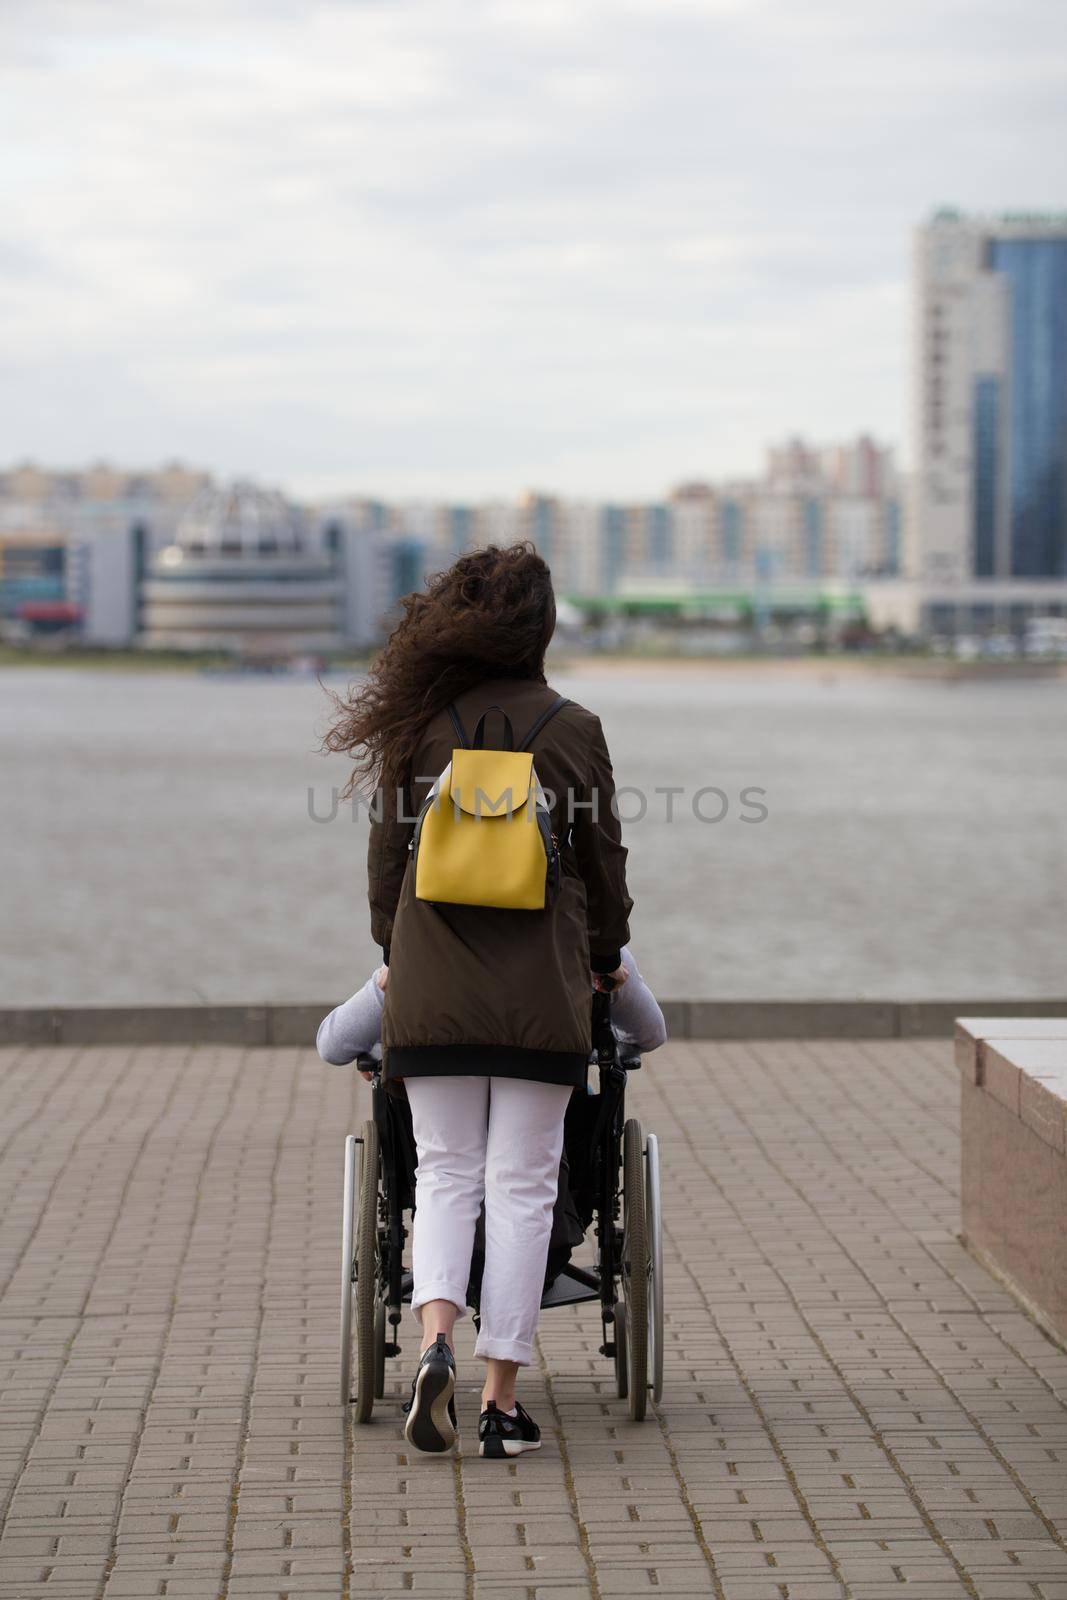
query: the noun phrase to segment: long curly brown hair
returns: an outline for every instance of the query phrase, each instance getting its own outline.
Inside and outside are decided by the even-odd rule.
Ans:
[[[349,754],[355,763],[342,797],[382,785],[388,794],[407,782],[419,739],[429,719],[463,691],[488,678],[512,677],[545,681],[544,656],[555,626],[556,612],[550,569],[528,540],[502,547],[493,545],[462,555],[451,567],[428,578],[425,590],[402,597],[402,616],[372,666],[367,679],[343,695],[332,694],[337,714],[322,743],[327,751]]]

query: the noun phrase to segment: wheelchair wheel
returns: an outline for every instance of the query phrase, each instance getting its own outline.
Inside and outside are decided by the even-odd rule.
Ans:
[[[359,1204],[356,1235],[355,1310],[357,1360],[355,1406],[355,1421],[362,1423],[370,1420],[376,1387],[375,1314],[379,1294],[377,1251],[378,1197],[380,1158],[380,1141],[376,1124],[370,1120],[363,1124],[360,1167]]]
[[[351,1135],[346,1141],[344,1213],[343,1211],[341,1353],[343,1403],[355,1402],[355,1421],[363,1423],[370,1419],[384,1352],[376,1349],[376,1313],[379,1296],[377,1264],[377,1226],[380,1149],[378,1130],[373,1120],[363,1124],[361,1139]],[[356,1346],[356,1393],[350,1395],[353,1321]],[[359,1145],[358,1182],[356,1175],[356,1149]]]
[[[628,1395],[627,1354],[626,1327],[626,1314],[623,1302],[617,1301],[614,1308],[615,1377],[618,1397],[624,1400]]]
[[[650,1382],[653,1399],[658,1402],[662,1397],[664,1357],[664,1289],[660,1187],[660,1169],[657,1136],[651,1133],[647,1136],[645,1153],[646,1171],[646,1209],[649,1255],[651,1303],[649,1308]]]
[[[632,1118],[626,1121],[623,1132],[623,1198],[624,1239],[622,1265],[623,1296],[625,1309],[627,1383],[631,1420],[643,1420],[646,1414],[648,1382],[649,1254],[643,1131],[639,1120]]]
[[[347,1408],[350,1397],[352,1323],[354,1306],[354,1238],[356,1195],[357,1149],[358,1142],[354,1134],[345,1138],[344,1155],[344,1176],[342,1224],[340,1363],[341,1403]]]

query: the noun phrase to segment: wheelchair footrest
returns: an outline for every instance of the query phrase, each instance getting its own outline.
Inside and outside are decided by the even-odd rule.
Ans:
[[[568,1267],[561,1271],[551,1285],[542,1295],[541,1308],[580,1303],[600,1299],[600,1290],[599,1285],[593,1276],[580,1268]]]

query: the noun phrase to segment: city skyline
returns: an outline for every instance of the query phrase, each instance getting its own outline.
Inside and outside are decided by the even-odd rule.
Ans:
[[[755,487],[772,492],[774,481],[797,472],[795,458],[805,459],[809,473],[844,492],[851,492],[833,480],[840,474],[834,459],[849,450],[869,451],[886,460],[898,486],[903,477],[895,444],[861,429],[844,438],[816,440],[796,429],[763,444],[757,464],[747,473],[695,474],[664,484],[648,495],[604,494],[569,494],[552,485],[521,482],[492,494],[466,496],[428,493],[424,495],[377,495],[353,486],[322,496],[293,494],[276,474],[253,477],[169,455],[155,461],[132,463],[127,459],[107,458],[64,464],[26,457],[0,461],[0,502],[46,503],[54,510],[62,501],[64,484],[72,499],[102,500],[136,498],[141,492],[149,499],[187,500],[201,487],[247,487],[281,494],[294,508],[325,509],[332,505],[380,503],[401,508],[511,505],[536,500],[576,504],[638,506],[663,504],[705,491],[719,495]]]
[[[159,460],[174,452],[223,474],[270,479],[301,499],[351,492],[471,501],[534,485],[571,497],[648,499],[685,478],[752,475],[767,441],[794,430],[829,440],[863,429],[894,444],[908,467],[907,376],[910,230],[942,202],[976,213],[1055,205],[1066,126],[1062,10],[1034,0],[1020,7],[875,3],[860,14],[836,0],[797,10],[780,0],[585,0],[579,4],[321,4],[312,10],[171,0],[145,17],[109,0],[14,2],[0,23],[11,200],[0,231],[0,283],[9,322],[3,413],[9,458]]]
[[[726,484],[689,483],[665,500],[596,502],[533,494],[481,502],[347,500],[300,506],[254,483],[222,484],[174,462],[153,474],[132,474],[99,466],[74,474],[51,475],[31,466],[0,473],[0,626],[13,640],[66,629],[86,641],[148,647],[246,649],[257,644],[294,652],[373,644],[404,596],[465,550],[527,538],[550,563],[558,596],[587,610],[609,604],[688,605],[695,597],[717,614],[766,616],[772,589],[791,613],[859,605],[843,588],[865,578],[899,576],[904,550],[899,483],[891,451],[862,438],[817,449],[793,438],[769,450],[762,478]]]

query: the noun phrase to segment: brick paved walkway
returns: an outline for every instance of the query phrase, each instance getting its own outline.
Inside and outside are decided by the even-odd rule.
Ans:
[[[410,1593],[467,1600],[711,1595],[723,1600],[872,1600],[966,1595],[984,1600],[1053,1600],[1067,1596],[1067,1361],[957,1245],[957,1088],[947,1043],[674,1044],[645,1064],[630,1102],[663,1145],[668,1276],[667,1380],[660,1416],[634,1426],[614,1396],[595,1307],[548,1313],[524,1397],[545,1428],[544,1451],[515,1465],[408,1454],[396,1421],[417,1346],[411,1328],[373,1426],[347,1429],[335,1399],[341,1133],[363,1118],[364,1086],[306,1052],[173,1048],[0,1051],[0,1406],[0,1597],[353,1597]],[[474,1438],[478,1377],[462,1323],[459,1413],[465,1439]]]

